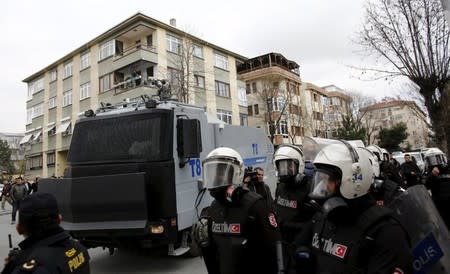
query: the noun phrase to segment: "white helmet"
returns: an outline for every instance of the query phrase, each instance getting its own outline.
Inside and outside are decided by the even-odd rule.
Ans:
[[[378,161],[381,162],[383,158],[382,152],[380,147],[376,145],[370,145],[366,147],[366,148],[370,151],[376,156]]]
[[[325,147],[318,153],[313,162],[317,169],[314,181],[313,191],[310,195],[314,198],[323,198],[335,194],[330,192],[330,188],[327,186],[329,180],[340,181],[339,189],[342,196],[347,199],[353,199],[367,194],[370,188],[374,178],[374,173],[368,157],[364,153],[362,148],[355,148],[343,140],[341,144],[332,144]]]
[[[430,148],[425,152],[424,157],[425,162],[427,169],[438,166],[444,167],[447,166],[447,160],[445,155],[440,149],[436,148]]]
[[[387,161],[389,161],[389,153],[386,149],[382,148],[381,147],[382,156],[382,160]]]
[[[213,149],[202,162],[203,170],[203,179],[208,190],[213,190],[225,186],[235,185],[239,185],[242,183],[244,174],[244,167],[242,158],[239,153],[234,150],[230,148],[224,147]]]
[[[280,145],[277,149],[274,154],[274,164],[277,170],[279,177],[283,176],[287,176],[294,177],[298,174],[303,174],[305,165],[302,152],[300,148],[293,145]]]
[[[361,153],[362,151],[363,156],[368,158],[371,164],[373,172],[376,178],[380,176],[380,166],[376,155],[372,153],[369,149],[365,148],[361,148]]]

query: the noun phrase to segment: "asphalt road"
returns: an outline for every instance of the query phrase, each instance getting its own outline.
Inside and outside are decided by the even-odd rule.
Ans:
[[[141,274],[148,273],[175,273],[198,274],[207,273],[202,259],[199,257],[194,258],[190,257],[168,257],[165,250],[145,251],[125,251],[119,250],[110,256],[108,251],[101,248],[89,249],[91,259],[91,273],[95,274],[132,273],[137,273]],[[15,225],[10,225],[11,215],[11,208],[9,204],[5,212],[0,209],[0,253],[1,263],[7,255],[9,251],[8,234],[12,234],[13,244],[16,247],[23,238],[15,232]]]

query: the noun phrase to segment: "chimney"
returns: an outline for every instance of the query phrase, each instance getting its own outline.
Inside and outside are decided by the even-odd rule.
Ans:
[[[172,27],[176,27],[176,19],[175,18],[171,18],[170,20],[170,24]]]

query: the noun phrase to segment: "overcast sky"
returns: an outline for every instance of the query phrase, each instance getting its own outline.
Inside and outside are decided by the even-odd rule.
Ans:
[[[76,1],[24,0],[2,0],[2,13],[0,17],[0,28],[2,32],[2,40],[0,44],[0,54],[1,66],[0,81],[2,85],[0,89],[0,132],[25,132],[27,87],[22,80],[60,58],[124,20],[139,12],[163,22],[169,23],[170,18],[176,18],[178,28],[191,31],[195,35],[207,41],[247,57],[253,57],[270,52],[277,52],[300,64],[301,80],[321,86],[333,84],[345,90],[362,92],[378,98],[398,92],[399,85],[384,81],[363,81],[359,79],[360,71],[348,67],[366,65],[372,61],[356,53],[361,50],[352,41],[363,22],[363,0],[302,0],[268,1],[255,0],[197,1],[190,0],[152,1],[80,0]]]

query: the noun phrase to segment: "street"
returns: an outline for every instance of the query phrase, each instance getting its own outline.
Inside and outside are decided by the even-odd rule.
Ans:
[[[91,257],[90,266],[91,264],[91,273],[95,274],[118,273],[197,273],[195,274],[207,273],[203,261],[200,257],[193,258],[187,257],[170,257],[166,255],[166,250],[156,251],[135,252],[118,250],[113,255],[109,255],[108,249],[97,248],[88,250]],[[8,234],[12,234],[13,246],[17,248],[17,245],[23,238],[16,233],[15,226],[10,224],[11,216],[11,208],[8,204],[6,211],[0,210],[0,256],[3,260],[7,256],[9,251]]]

